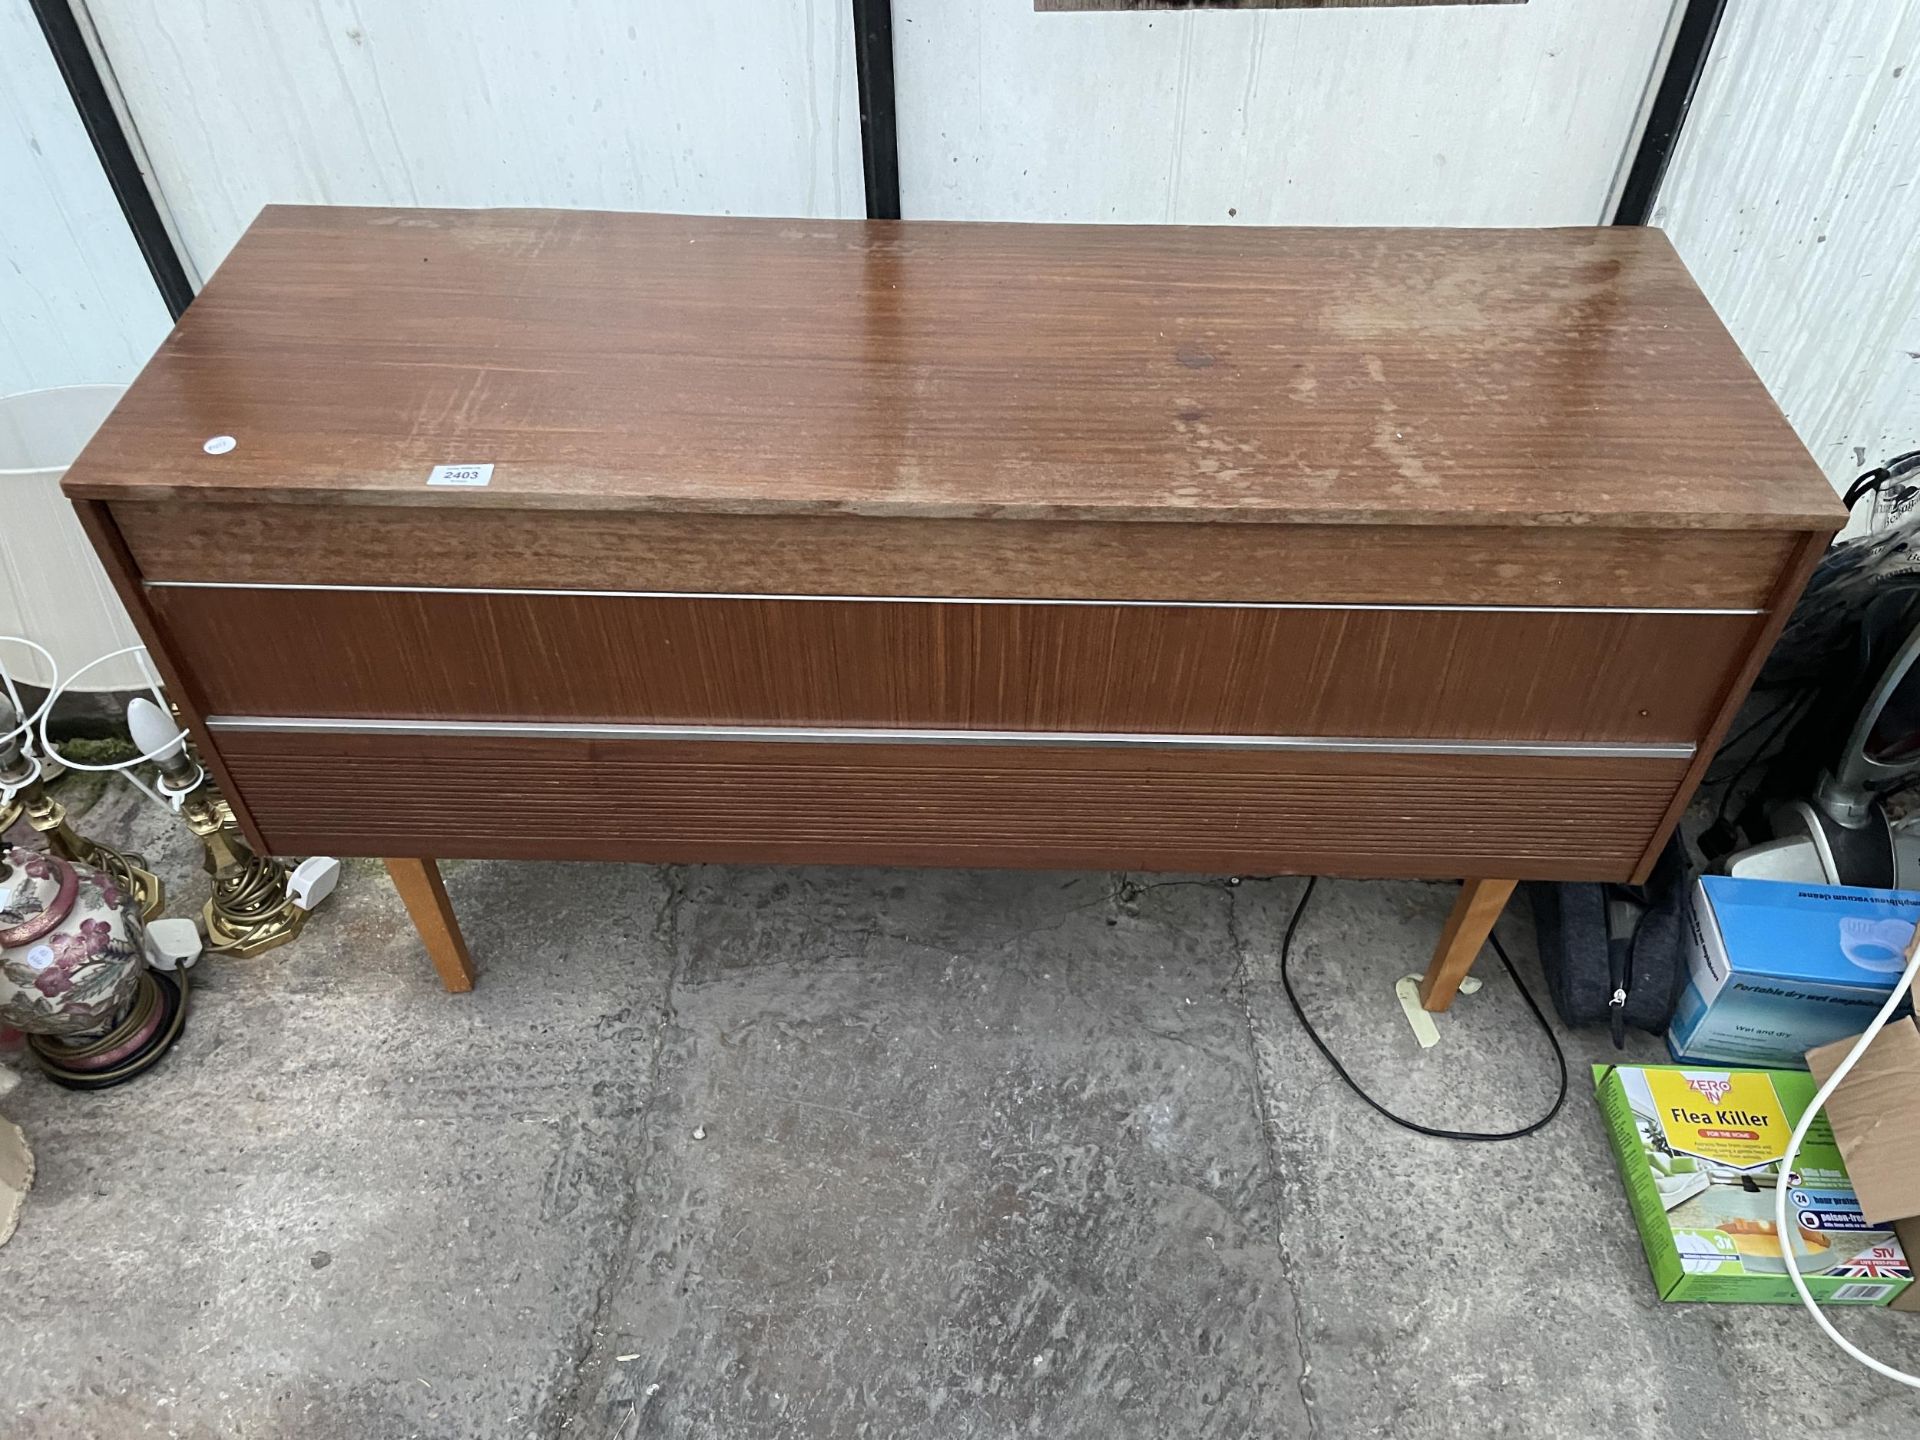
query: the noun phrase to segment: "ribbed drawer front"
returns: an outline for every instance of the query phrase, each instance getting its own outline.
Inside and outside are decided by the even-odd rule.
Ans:
[[[831,863],[1119,868],[1210,872],[1614,879],[1629,878],[1685,771],[1675,760],[1378,755],[1081,747],[503,738],[238,731],[218,735],[228,767],[267,839],[278,853],[427,854],[445,858],[596,858],[660,862]]]
[[[615,722],[1686,743],[1702,734],[1758,622],[1755,615],[1641,612],[929,602],[151,586],[147,595],[172,651],[193,676],[208,714],[246,716]]]

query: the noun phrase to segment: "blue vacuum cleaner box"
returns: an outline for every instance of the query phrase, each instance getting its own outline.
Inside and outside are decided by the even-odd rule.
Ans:
[[[1685,935],[1689,974],[1668,1033],[1668,1048],[1676,1060],[1804,1070],[1805,1051],[1863,1032],[1904,969],[1906,951],[1920,913],[1920,892],[1811,886],[1779,881],[1708,876],[1695,883]]]

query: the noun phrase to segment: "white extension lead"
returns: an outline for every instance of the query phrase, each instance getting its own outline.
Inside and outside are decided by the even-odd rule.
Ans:
[[[1792,1134],[1780,1164],[1780,1177],[1775,1190],[1775,1219],[1786,1269],[1802,1303],[1832,1342],[1864,1366],[1900,1384],[1920,1389],[1920,1376],[1903,1372],[1866,1354],[1837,1331],[1812,1296],[1798,1268],[1791,1238],[1796,1232],[1787,1219],[1790,1186],[1785,1182],[1804,1139],[1826,1103],[1883,1029],[1920,974],[1920,927],[1909,942],[1906,968],[1882,1009],[1812,1100]]]

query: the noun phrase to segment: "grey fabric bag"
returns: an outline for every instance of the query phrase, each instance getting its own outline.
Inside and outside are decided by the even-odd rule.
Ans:
[[[1549,994],[1563,1023],[1570,1027],[1609,1023],[1616,1047],[1624,1047],[1627,1026],[1658,1034],[1666,1031],[1685,981],[1686,967],[1682,944],[1690,871],[1684,847],[1676,835],[1662,853],[1645,886],[1534,882],[1527,887],[1535,921],[1540,959]]]

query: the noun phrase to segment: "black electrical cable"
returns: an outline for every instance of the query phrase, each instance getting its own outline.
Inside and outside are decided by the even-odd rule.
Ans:
[[[1818,691],[1809,690],[1800,694],[1778,711],[1769,713],[1768,720],[1777,717],[1777,722],[1724,782],[1710,829],[1727,821],[1740,786],[1756,765],[1766,756],[1773,745],[1801,716],[1811,702],[1817,698]],[[1722,746],[1721,754],[1725,755],[1727,747]]]
[[[1550,1108],[1541,1118],[1523,1127],[1505,1132],[1462,1131],[1424,1125],[1394,1113],[1359,1085],[1340,1062],[1308,1018],[1291,984],[1289,965],[1294,937],[1318,881],[1316,876],[1308,880],[1288,922],[1280,949],[1279,972],[1286,998],[1309,1038],[1341,1079],[1364,1102],[1387,1119],[1408,1130],[1434,1138],[1470,1142],[1499,1142],[1521,1139],[1545,1128],[1561,1111],[1569,1093],[1569,1075],[1565,1053],[1556,1035],[1496,935],[1488,934],[1492,946],[1551,1045],[1559,1072],[1558,1092]]]
[[[1806,699],[1806,691],[1790,691],[1785,697],[1761,713],[1759,717],[1720,743],[1715,758],[1716,765],[1738,750],[1742,743],[1764,726],[1776,720],[1790,708],[1803,704]],[[1700,788],[1712,787],[1726,777],[1715,774],[1711,765],[1708,774],[1701,779]],[[1735,775],[1744,774],[1744,765]],[[1769,736],[1760,749],[1774,737]]]

